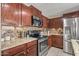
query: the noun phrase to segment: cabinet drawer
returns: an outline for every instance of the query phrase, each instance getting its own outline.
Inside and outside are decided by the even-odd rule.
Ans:
[[[33,45],[37,44],[37,40],[34,40],[34,41],[27,43],[27,48],[31,47]]]
[[[2,55],[5,56],[10,56],[15,55],[20,52],[24,50],[25,49],[25,45],[18,45],[20,46],[15,46],[17,47],[12,48],[2,51]]]

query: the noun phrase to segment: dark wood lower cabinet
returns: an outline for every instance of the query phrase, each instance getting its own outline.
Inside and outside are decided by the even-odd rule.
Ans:
[[[6,50],[4,50],[2,52],[2,56],[37,56],[37,40],[33,41],[17,46]]]
[[[59,35],[52,35],[52,46],[54,47],[61,48],[62,50],[63,46],[63,37]]]
[[[5,50],[2,51],[2,56],[13,56],[25,50],[25,48],[26,44],[23,44],[18,46]]]
[[[33,46],[27,49],[27,56],[37,56],[37,45],[33,45]]]
[[[26,44],[27,46],[26,51],[26,55],[29,56],[37,56],[37,40],[30,42]]]
[[[52,46],[52,35],[50,36],[48,36],[48,48],[51,48]]]

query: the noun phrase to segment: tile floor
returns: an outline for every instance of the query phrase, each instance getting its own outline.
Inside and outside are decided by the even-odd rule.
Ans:
[[[57,48],[53,47],[49,49],[47,56],[73,56],[64,52],[62,51],[64,50]]]

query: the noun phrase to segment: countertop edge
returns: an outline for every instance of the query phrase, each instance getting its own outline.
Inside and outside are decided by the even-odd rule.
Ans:
[[[8,47],[1,49],[1,51],[5,50],[16,47],[17,46],[28,43],[32,41],[37,40],[36,38],[34,39],[35,38],[31,39],[27,39],[25,41],[27,42],[21,42],[15,45]]]

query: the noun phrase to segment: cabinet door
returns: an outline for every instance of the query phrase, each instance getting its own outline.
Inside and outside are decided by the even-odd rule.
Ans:
[[[63,48],[63,40],[62,36],[59,36],[55,35],[57,36],[52,36],[53,40],[52,38],[52,46],[59,48]]]
[[[52,40],[52,46],[57,47],[57,41],[56,40],[58,39],[54,37]]]
[[[52,37],[52,46],[57,47],[58,46],[57,43],[57,38],[54,34]]]
[[[43,23],[43,27],[46,28],[47,28],[48,22],[47,24],[48,20],[47,17],[43,16],[42,17]]]
[[[27,44],[27,48],[28,48],[34,45],[37,45],[37,40],[33,40],[35,41],[32,41],[28,43]]]
[[[13,15],[15,23],[16,21],[16,26],[22,25],[21,24],[21,4],[19,3],[15,3],[13,7],[14,9],[14,14]]]
[[[16,15],[16,14],[19,9],[19,4],[13,3],[2,3],[1,9],[2,11],[1,15],[2,13],[2,24],[5,25],[18,25],[19,23],[19,17],[21,16]]]
[[[29,47],[26,52],[27,52],[27,56],[37,56],[37,45],[32,45],[34,46]]]
[[[53,21],[49,20],[48,27],[51,28],[52,28],[52,24],[51,26],[52,22]]]
[[[22,13],[21,11],[22,17],[22,25],[25,26],[31,26],[31,16],[32,16],[30,8],[22,4]]]
[[[62,17],[60,17],[56,18],[50,19],[49,23],[50,21],[50,27],[53,28],[57,28],[55,29],[62,28],[63,28],[63,24]]]
[[[49,36],[48,39],[48,45],[50,49],[52,46],[52,36]]]
[[[58,46],[59,48],[63,48],[63,37],[61,36],[60,37],[59,36],[57,40]]]

